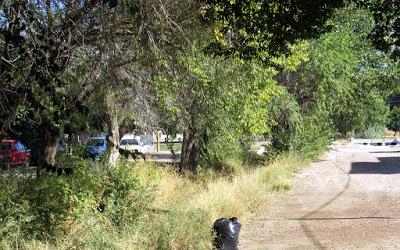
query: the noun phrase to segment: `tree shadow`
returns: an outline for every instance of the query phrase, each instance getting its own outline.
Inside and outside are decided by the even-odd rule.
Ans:
[[[310,239],[310,240],[316,248],[321,249],[326,249],[326,248],[322,243],[322,242],[318,240],[316,233],[305,223],[310,217],[331,204],[346,192],[350,186],[351,180],[351,179],[350,175],[336,164],[335,163],[335,167],[342,172],[347,175],[347,180],[342,190],[333,197],[315,209],[311,211],[302,217],[297,219],[300,223],[302,230],[306,236],[306,237]]]
[[[400,174],[400,157],[378,157],[379,162],[355,162],[351,164],[351,169],[349,173],[350,174],[388,174],[386,175],[393,174]]]

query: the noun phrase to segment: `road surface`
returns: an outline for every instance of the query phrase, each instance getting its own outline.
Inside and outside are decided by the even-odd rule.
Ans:
[[[292,190],[289,194],[275,198],[266,208],[255,212],[243,226],[240,234],[239,249],[400,249],[400,146],[366,146],[349,144],[340,146],[334,145],[331,151],[309,167],[300,172],[292,182]]]

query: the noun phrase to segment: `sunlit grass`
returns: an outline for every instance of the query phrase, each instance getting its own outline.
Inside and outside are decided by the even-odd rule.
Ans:
[[[222,217],[237,217],[241,223],[245,222],[248,215],[261,206],[265,206],[273,195],[277,193],[283,193],[290,189],[290,182],[296,172],[307,164],[302,158],[293,153],[278,157],[274,162],[257,168],[244,166],[232,159],[227,164],[229,175],[213,174],[200,174],[196,176],[183,176],[171,167],[161,167],[154,164],[141,161],[134,163],[124,161],[125,167],[134,169],[135,176],[143,183],[151,186],[156,185],[155,198],[146,212],[133,224],[128,226],[122,230],[114,228],[106,218],[100,214],[92,216],[85,221],[70,225],[70,229],[67,235],[54,243],[32,240],[26,241],[22,239],[16,240],[22,249],[167,249],[210,249],[212,237],[211,230],[212,225],[215,220]],[[6,242],[2,242],[2,246],[7,246]]]

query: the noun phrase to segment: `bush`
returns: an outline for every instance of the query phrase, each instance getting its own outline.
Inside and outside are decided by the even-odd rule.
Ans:
[[[302,122],[297,125],[296,131],[292,139],[292,149],[298,152],[303,158],[308,159],[314,159],[319,156],[321,152],[326,150],[330,142],[334,136],[334,131],[332,127],[329,122],[329,119],[322,114],[318,114],[316,115],[303,115]]]
[[[377,127],[369,127],[364,131],[360,133],[356,134],[356,137],[367,138],[373,139],[382,138],[385,132],[385,128],[384,127],[380,127],[376,126]]]
[[[33,217],[29,231],[40,239],[44,238],[51,240],[68,233],[71,225],[88,219],[96,210],[98,206],[102,182],[100,177],[91,173],[90,166],[84,161],[76,162],[74,167],[75,173],[71,176],[58,176],[43,173],[40,178],[28,180],[26,180],[19,191],[23,197],[26,197],[29,203],[29,210]]]
[[[135,170],[136,166],[121,164],[114,168],[103,167],[95,172],[90,161],[78,160],[74,162],[74,174],[70,176],[56,176],[52,174],[42,173],[40,178],[34,179],[12,178],[5,180],[1,179],[0,200],[0,240],[3,245],[17,245],[27,240],[35,240],[46,241],[55,244],[69,235],[77,245],[84,247],[88,244],[96,244],[100,242],[110,242],[105,237],[105,232],[120,229],[126,226],[131,226],[145,212],[148,205],[154,200],[154,186],[142,182],[136,175]],[[75,237],[77,233],[82,236]]]
[[[33,215],[29,212],[29,204],[25,198],[21,196],[19,192],[18,192],[20,184],[16,178],[9,179],[0,179],[0,241],[1,243],[0,248],[5,249],[11,246],[18,247],[20,239],[28,239],[32,236],[27,232],[26,228],[30,227],[31,223],[34,219]]]
[[[135,172],[135,167],[124,164],[120,164],[115,168],[107,168],[107,169],[103,177],[105,181],[104,189],[102,197],[102,202],[104,203],[105,211],[107,215],[115,226],[122,227],[134,223],[136,219],[140,216],[154,199],[154,192],[155,188],[152,186],[147,186],[141,183]]]
[[[334,131],[328,113],[317,107],[302,107],[302,111],[293,96],[288,93],[283,94],[283,95],[275,97],[270,104],[270,116],[275,122],[271,129],[271,144],[268,149],[268,157],[270,160],[274,159],[283,152],[298,151],[303,157],[312,159],[318,156],[321,151],[325,150],[330,141],[334,136]]]

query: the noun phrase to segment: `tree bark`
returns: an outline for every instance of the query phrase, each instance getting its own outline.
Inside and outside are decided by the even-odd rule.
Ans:
[[[59,129],[47,124],[41,124],[36,130],[36,134],[38,137],[34,140],[32,151],[31,150],[32,159],[37,166],[37,177],[39,177],[41,168],[46,168],[50,166],[55,166],[56,161],[55,157],[57,152],[57,147],[59,143],[60,137],[62,133]]]
[[[51,130],[45,129],[44,137],[43,150],[44,161],[46,165],[50,165],[54,166],[56,162],[55,157],[57,152],[57,148],[59,143],[60,135],[61,134],[59,130]]]
[[[108,163],[113,167],[115,167],[118,159],[119,157],[118,145],[119,139],[119,126],[116,107],[115,108],[115,103],[113,99],[113,94],[111,93],[107,93],[105,98],[106,100],[106,112],[108,128],[108,138],[107,136],[108,144],[108,149],[107,150],[109,158],[108,159]]]
[[[193,173],[197,170],[198,164],[199,152],[199,148],[197,144],[197,137],[195,132],[193,128],[189,127],[184,131],[184,132],[182,148],[181,153],[181,157],[179,165],[179,171],[182,172],[189,171]]]

